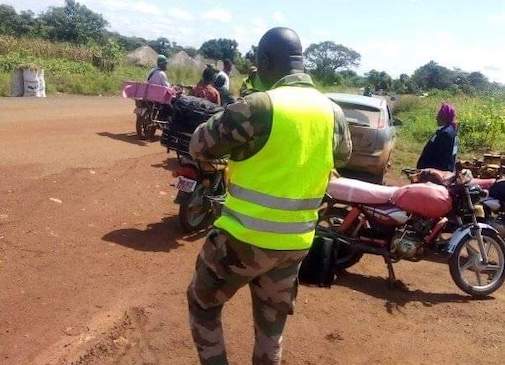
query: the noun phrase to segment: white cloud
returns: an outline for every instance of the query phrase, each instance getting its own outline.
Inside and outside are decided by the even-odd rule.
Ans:
[[[493,25],[502,26],[505,22],[505,12],[503,12],[499,13],[493,14],[488,17],[488,22]]]
[[[280,11],[275,11],[272,15],[272,20],[276,23],[285,23],[286,21],[287,20],[285,14]]]
[[[194,18],[193,14],[186,10],[181,8],[171,8],[168,12],[169,16],[171,16],[173,18],[187,21],[191,20],[195,19]]]
[[[217,8],[206,11],[202,14],[202,18],[208,20],[216,21],[225,23],[229,23],[233,18],[233,16],[231,12],[225,9],[221,8]]]
[[[493,81],[505,83],[505,71],[502,67],[505,63],[505,49],[499,49],[478,44],[471,44],[455,37],[456,35],[445,32],[428,32],[415,35],[406,39],[391,41],[380,39],[369,39],[365,42],[357,43],[351,46],[362,54],[362,61],[359,71],[366,72],[373,68],[386,71],[395,77],[402,73],[410,74],[417,68],[432,60],[448,68],[460,68],[466,71],[481,71]]]

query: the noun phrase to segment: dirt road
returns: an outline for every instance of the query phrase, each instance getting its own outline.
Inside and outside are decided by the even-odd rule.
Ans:
[[[5,365],[38,364],[197,364],[196,357],[188,331],[185,292],[203,236],[184,237],[177,224],[169,169],[175,165],[158,143],[142,143],[135,138],[131,103],[117,98],[55,97],[42,100],[0,99],[0,363]],[[286,364],[500,364],[505,357],[505,290],[498,291],[492,300],[474,301],[459,291],[451,281],[446,264],[426,262],[397,264],[397,275],[409,286],[407,291],[389,290],[384,280],[386,273],[382,260],[367,257],[329,290],[301,286],[296,315],[290,319],[286,333],[284,358]],[[225,309],[224,318],[231,364],[248,364],[252,345],[252,326],[248,290],[242,290]]]

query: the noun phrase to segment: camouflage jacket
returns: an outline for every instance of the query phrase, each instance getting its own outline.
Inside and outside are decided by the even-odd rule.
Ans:
[[[245,160],[260,151],[267,141],[271,132],[273,116],[272,106],[269,96],[264,92],[257,92],[240,99],[236,103],[228,105],[224,111],[215,115],[206,123],[199,126],[194,133],[190,145],[190,153],[195,159],[204,160],[218,159],[228,156],[235,161]],[[352,149],[352,144],[347,123],[341,108],[334,103],[335,124],[333,141],[334,159],[335,167],[343,167],[350,157]],[[300,73],[286,76],[276,83],[273,88],[284,86],[315,87],[309,75]]]

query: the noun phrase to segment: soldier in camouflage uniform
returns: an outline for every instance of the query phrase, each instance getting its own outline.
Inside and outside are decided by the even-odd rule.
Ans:
[[[209,235],[197,259],[195,272],[187,293],[192,333],[202,364],[227,364],[221,317],[223,305],[243,286],[248,285],[251,291],[255,332],[255,342],[253,364],[281,364],[281,354],[282,334],[288,315],[293,313],[297,289],[297,275],[300,263],[309,250],[295,250],[285,251],[264,249],[239,240],[224,230],[215,228]],[[221,158],[228,155],[232,161],[244,161],[258,153],[267,144],[272,128],[273,113],[271,100],[266,92],[258,92],[250,95],[227,107],[224,112],[214,116],[196,130],[191,141],[190,150],[193,157],[200,160]],[[275,54],[276,44],[269,44],[268,37],[272,35],[276,42],[283,41],[292,42],[296,35],[294,50],[299,48],[299,55],[290,58],[290,64],[283,66],[291,71],[278,75],[269,84],[267,75],[259,75],[267,87],[291,86],[314,87],[310,76],[303,73],[303,61],[301,49],[296,33],[285,28],[275,28],[267,33],[260,43],[259,55],[266,52]],[[334,104],[333,150],[335,167],[345,164],[350,156],[352,146],[348,127],[341,109]],[[286,59],[282,54],[279,59]]]

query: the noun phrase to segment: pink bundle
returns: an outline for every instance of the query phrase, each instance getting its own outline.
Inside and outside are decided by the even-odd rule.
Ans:
[[[123,89],[122,94],[124,98],[129,98],[139,100],[143,100],[155,102],[162,104],[169,104],[176,95],[174,88],[159,85],[151,84],[146,82],[142,82],[126,81],[123,85]]]

